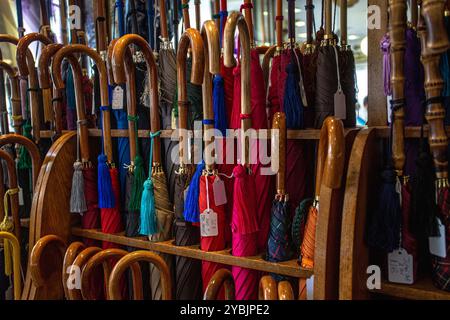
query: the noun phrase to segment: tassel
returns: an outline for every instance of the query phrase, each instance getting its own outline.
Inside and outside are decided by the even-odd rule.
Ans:
[[[149,178],[144,182],[143,187],[142,197],[140,205],[140,229],[139,233],[146,236],[151,235],[158,233],[158,228],[156,216],[156,212],[154,194],[154,188],[152,180]]]
[[[401,219],[402,221],[402,214],[400,200],[400,196],[397,190],[398,179],[395,172],[392,168],[387,168],[382,174],[383,185],[382,184],[378,206],[372,217],[371,223],[369,227],[369,233],[368,242],[370,246],[375,247],[390,252],[398,247],[399,242]]]
[[[19,160],[17,165],[19,170],[20,169],[31,169],[32,167],[32,163],[31,158],[26,148],[22,145],[19,148]],[[23,127],[23,136],[31,140],[32,140],[32,134],[31,136],[32,127],[30,124],[29,120],[27,120]]]
[[[78,161],[74,163],[74,171],[72,181],[72,185],[70,203],[70,212],[75,213],[82,213],[87,211],[87,206],[85,196],[85,190],[83,172],[83,164]]]
[[[288,129],[303,129],[303,106],[301,101],[301,97],[299,85],[299,76],[298,67],[296,63],[292,62],[287,65],[286,69],[287,75],[285,86],[284,102],[283,103],[284,111],[286,115],[286,125]]]
[[[133,178],[130,201],[129,200],[128,209],[131,211],[138,211],[141,207],[141,199],[143,190],[143,186],[145,179],[145,174],[143,165],[143,161],[141,156],[136,156],[135,158],[134,165]]]
[[[194,223],[198,223],[200,217],[199,200],[199,196],[200,178],[205,167],[204,160],[198,164],[195,172],[190,182],[188,192],[185,200],[185,204],[183,214],[186,221]]]
[[[102,153],[98,158],[98,202],[99,208],[114,208],[115,204],[114,193],[113,193],[111,177],[109,169],[107,162],[107,157]]]
[[[215,75],[213,83],[213,108],[214,114],[215,128],[221,131],[221,132],[225,137],[227,126],[228,128],[227,120],[225,103],[224,80],[220,75]]]
[[[384,92],[385,96],[390,96],[391,94],[391,88],[390,81],[391,77],[390,58],[390,39],[388,34],[382,38],[380,45],[380,48],[383,54],[383,74],[384,88]]]

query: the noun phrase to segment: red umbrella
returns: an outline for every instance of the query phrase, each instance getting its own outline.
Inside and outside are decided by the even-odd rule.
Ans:
[[[235,256],[255,256],[258,252],[257,248],[258,232],[258,220],[256,204],[256,196],[255,175],[253,174],[249,164],[249,146],[245,140],[245,136],[241,134],[242,159],[241,163],[233,169],[234,183],[233,208],[232,219],[232,254]],[[237,26],[239,28],[240,38],[240,42],[242,46],[242,58],[240,67],[242,71],[241,118],[242,130],[246,131],[251,127],[252,121],[251,116],[250,93],[247,91],[251,89],[250,64],[250,41],[249,30],[244,18],[239,12],[233,12],[228,19],[225,29],[224,57],[225,65],[230,67],[235,65],[234,52],[234,35]],[[243,300],[256,299],[259,274],[257,271],[247,269],[239,267],[232,267],[232,271],[236,286],[236,300]]]

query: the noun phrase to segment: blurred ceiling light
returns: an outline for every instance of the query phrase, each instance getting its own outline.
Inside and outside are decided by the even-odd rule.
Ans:
[[[353,40],[351,41],[356,40],[360,38],[360,36],[351,34],[351,35],[348,36],[348,40]]]
[[[307,34],[305,33],[300,33],[299,36],[301,38],[307,38]]]
[[[263,15],[266,16],[268,16],[268,11],[263,11]]]
[[[305,22],[303,21],[298,21],[294,24],[298,27],[301,27],[305,26]]]

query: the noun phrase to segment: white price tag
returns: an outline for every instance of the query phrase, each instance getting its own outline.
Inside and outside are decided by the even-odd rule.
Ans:
[[[437,256],[442,258],[446,258],[447,254],[446,239],[446,233],[445,226],[444,226],[439,218],[436,218],[437,220],[439,232],[440,236],[436,237],[429,237],[429,243],[430,253]]]
[[[112,109],[114,110],[118,110],[123,109],[124,103],[123,98],[124,100],[124,91],[121,86],[116,86],[113,91],[112,98]]]
[[[402,248],[396,249],[392,252],[388,254],[388,280],[391,282],[405,284],[413,284],[413,259],[412,255],[408,254],[406,250]]]
[[[200,213],[200,226],[201,236],[204,237],[210,237],[217,236],[218,234],[218,224],[217,213],[210,209],[206,209],[201,215]]]
[[[23,190],[20,186],[19,188],[19,192],[18,194],[19,202],[19,206],[23,206],[24,205],[24,201]]]
[[[342,90],[338,90],[334,95],[334,116],[339,119],[344,120],[346,119],[346,97]]]
[[[216,206],[220,206],[225,204],[227,203],[227,199],[224,181],[217,177],[216,178],[213,184],[214,202]]]

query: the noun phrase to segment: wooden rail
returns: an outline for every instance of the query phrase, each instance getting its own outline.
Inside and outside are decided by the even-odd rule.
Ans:
[[[405,299],[422,300],[450,300],[450,292],[443,291],[436,288],[432,283],[430,278],[419,279],[414,285],[406,285],[391,283],[384,280],[381,285],[381,289],[377,290],[378,289],[371,290],[372,293],[388,295],[388,296],[393,297]]]

